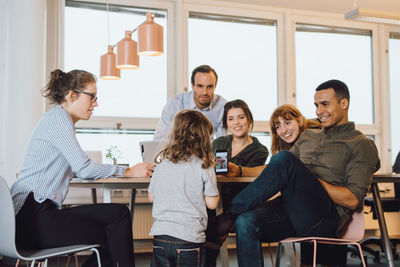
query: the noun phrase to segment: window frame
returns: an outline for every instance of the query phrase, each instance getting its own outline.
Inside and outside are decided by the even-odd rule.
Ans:
[[[382,62],[381,67],[381,72],[382,80],[381,78],[382,88],[381,92],[382,96],[382,101],[380,107],[382,116],[381,119],[382,134],[381,159],[381,163],[387,172],[392,172],[392,161],[396,160],[392,158],[391,128],[391,119],[390,92],[391,91],[390,84],[390,77],[389,46],[390,34],[393,33],[400,34],[400,26],[388,25],[379,25],[379,33],[380,47],[379,56]],[[387,114],[386,119],[383,119],[384,114]]]

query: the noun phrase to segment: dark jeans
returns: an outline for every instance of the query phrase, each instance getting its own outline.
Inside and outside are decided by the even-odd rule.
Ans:
[[[158,267],[204,267],[205,256],[204,243],[194,243],[186,241],[166,235],[160,235],[158,236],[154,236],[153,243],[153,257],[151,266]]]
[[[270,242],[279,241],[290,236],[317,236],[334,237],[337,229],[339,218],[335,205],[317,179],[303,163],[293,154],[287,151],[282,151],[271,158],[270,162],[257,179],[234,198],[229,212],[233,215],[237,215],[235,224],[237,249],[239,266],[248,266],[252,267],[263,266],[263,260],[260,242]],[[281,196],[271,201],[264,202],[279,192],[281,192]]]
[[[38,249],[81,244],[99,244],[102,265],[116,267],[118,262],[120,267],[130,267],[134,266],[132,225],[129,209],[125,206],[120,204],[101,204],[85,205],[59,210],[51,200],[47,200],[41,203],[36,202],[32,193],[30,193],[23,206],[16,216],[16,240],[18,247],[28,249]],[[97,261],[94,254],[84,264],[84,266],[97,266]]]

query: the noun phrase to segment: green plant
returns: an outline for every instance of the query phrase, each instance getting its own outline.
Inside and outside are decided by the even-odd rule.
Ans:
[[[113,164],[117,164],[117,160],[121,155],[121,153],[117,146],[115,146],[111,145],[110,147],[106,149],[106,159],[109,159],[113,161]]]

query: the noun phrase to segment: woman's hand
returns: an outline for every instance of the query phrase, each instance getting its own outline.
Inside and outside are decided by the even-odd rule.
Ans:
[[[228,162],[228,172],[226,176],[229,177],[239,177],[241,173],[240,168],[239,166],[231,162]]]
[[[151,177],[153,173],[155,166],[152,164],[148,162],[143,162],[145,163],[139,163],[131,167],[127,168],[126,172],[124,173],[124,177]]]

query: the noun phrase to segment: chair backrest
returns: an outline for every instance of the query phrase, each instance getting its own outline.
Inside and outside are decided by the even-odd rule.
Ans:
[[[365,231],[364,212],[363,208],[359,210],[354,211],[351,220],[348,224],[347,228],[340,234],[339,238],[348,240],[357,241],[361,240],[363,238]]]
[[[400,151],[397,155],[395,162],[392,168],[392,171],[396,173],[400,173]],[[396,199],[400,199],[400,183],[394,183],[394,189],[395,197]]]
[[[14,207],[12,199],[8,185],[4,178],[0,176],[0,208],[1,212],[0,219],[0,254],[6,256],[14,258],[19,258],[19,254],[16,248],[15,241],[15,214]]]

